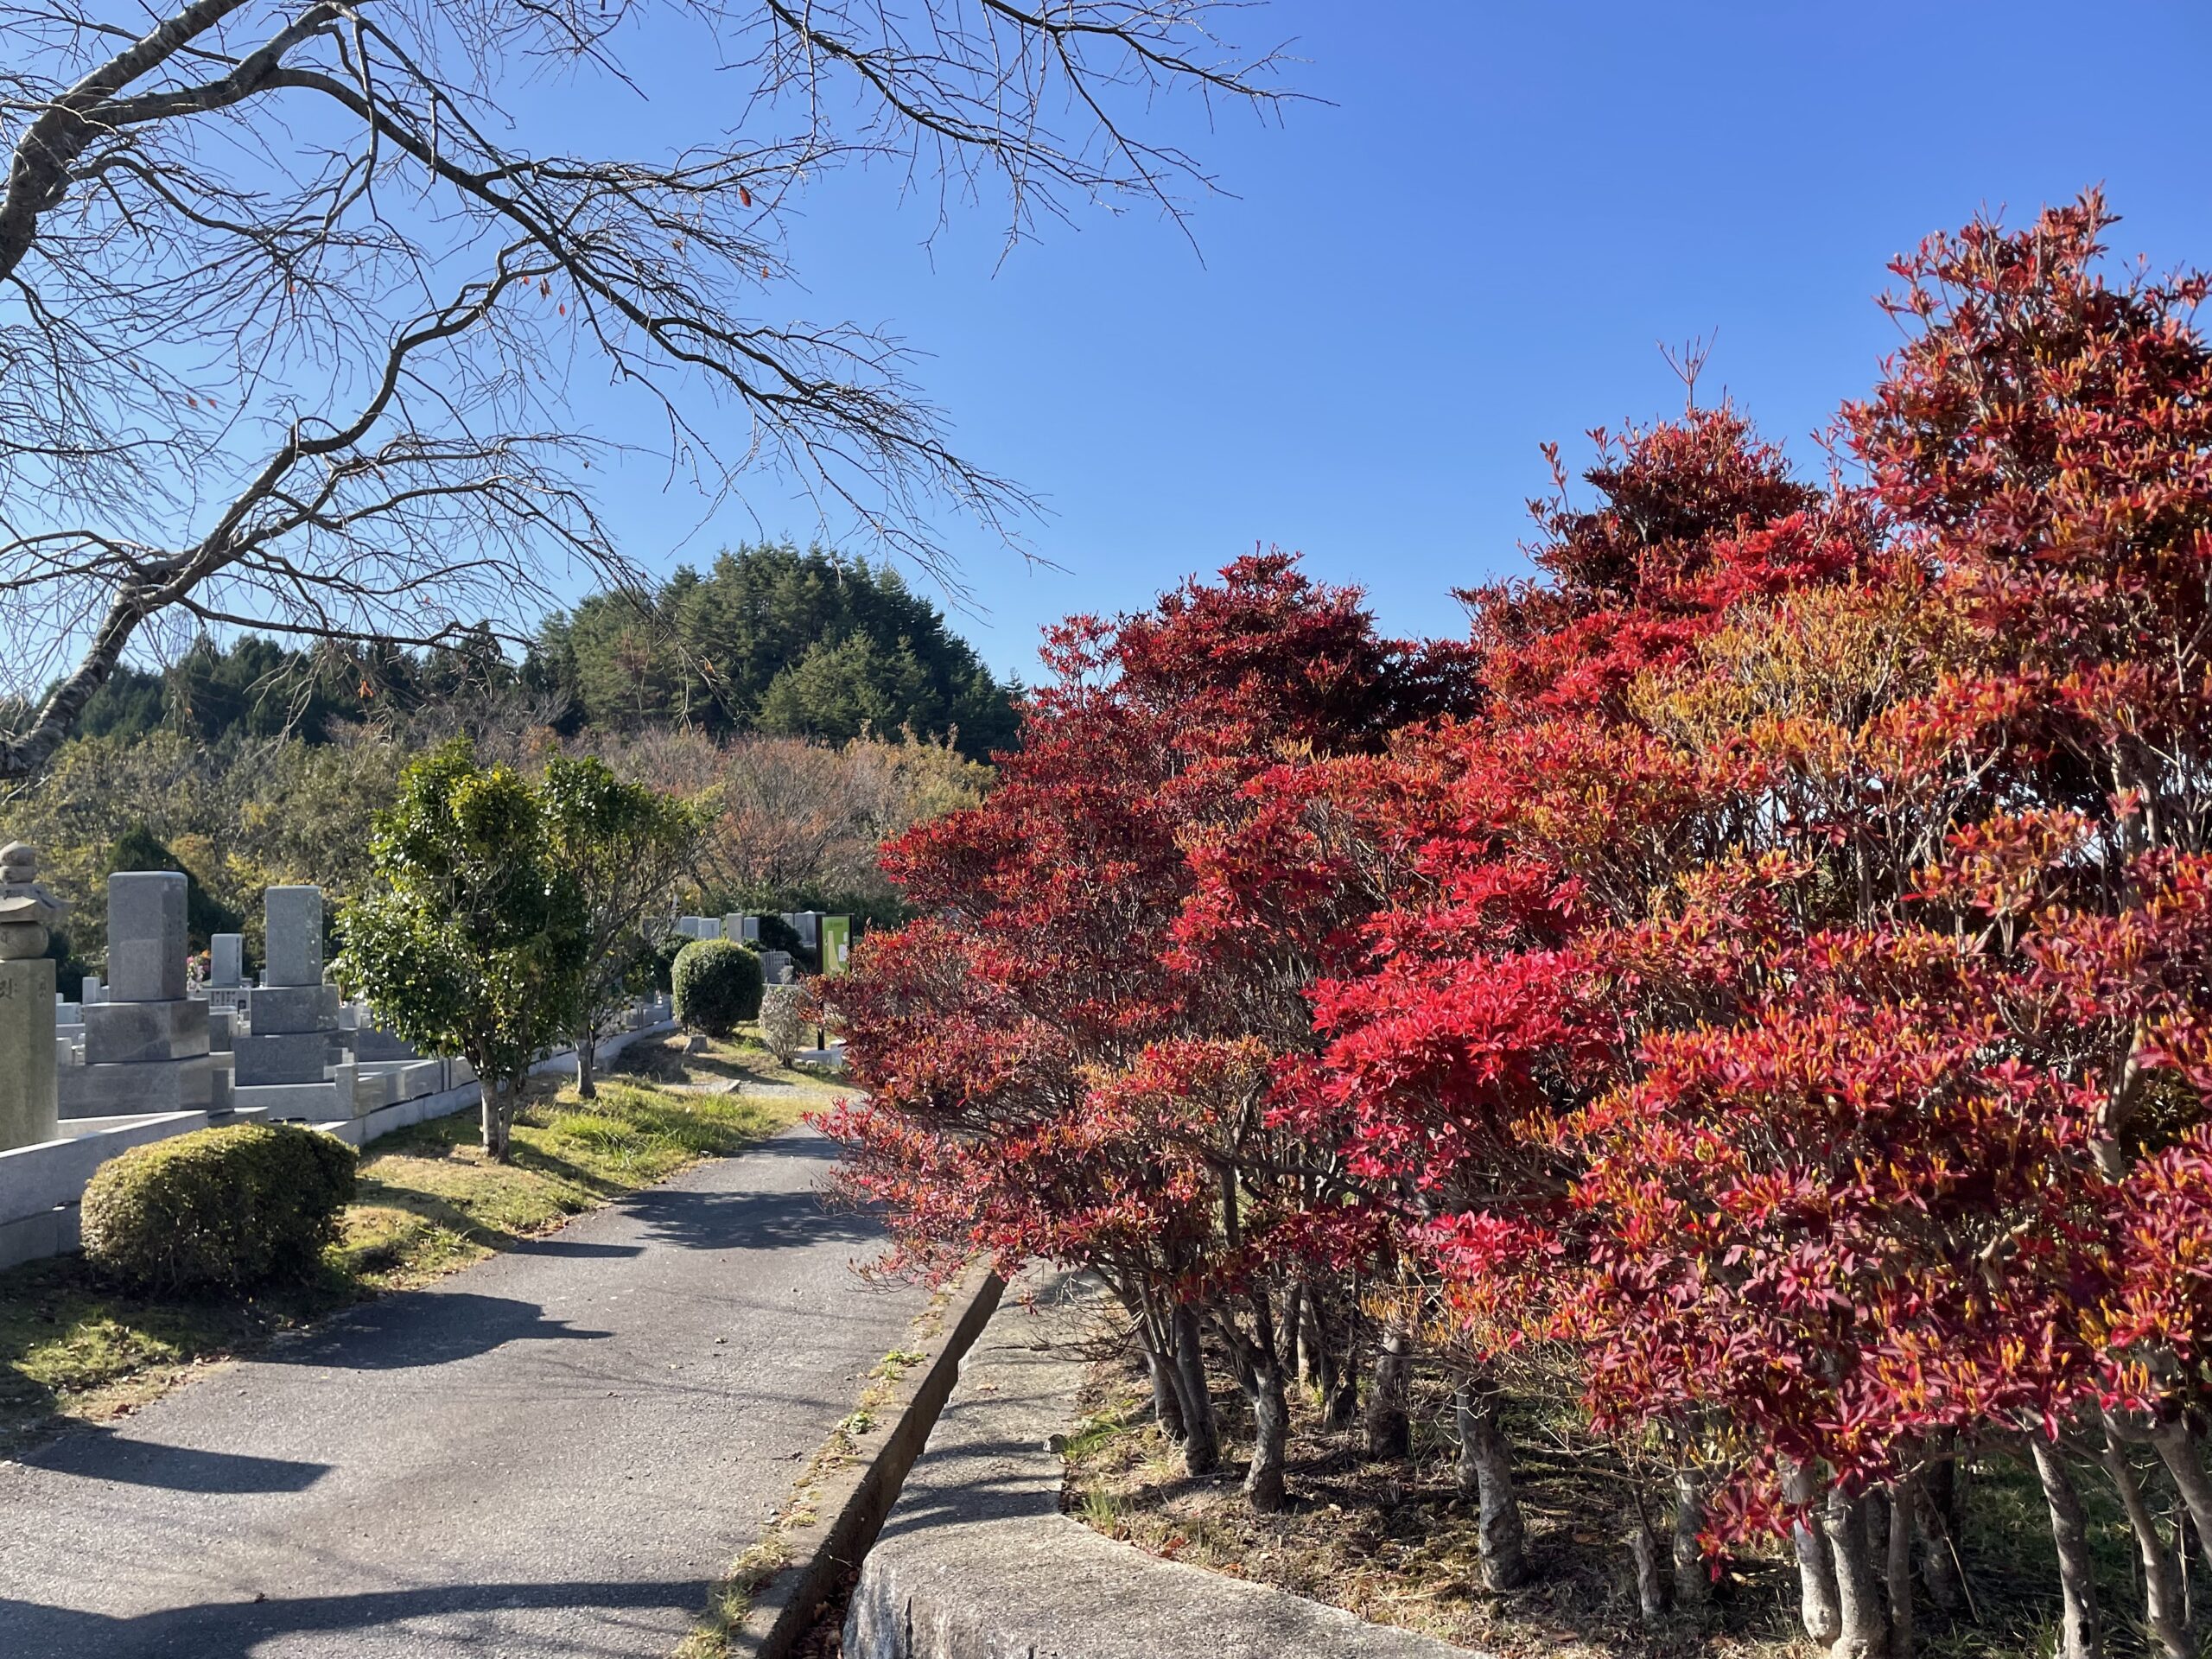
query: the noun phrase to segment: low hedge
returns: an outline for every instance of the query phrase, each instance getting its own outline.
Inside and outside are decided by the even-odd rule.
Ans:
[[[296,1126],[247,1123],[207,1128],[132,1149],[99,1166],[83,1195],[82,1227],[86,1255],[136,1289],[152,1294],[245,1290],[282,1278],[312,1274],[355,1190],[355,1151],[333,1136]]]
[[[760,957],[744,945],[724,938],[693,941],[677,956],[671,974],[675,1018],[682,1026],[717,1037],[725,1037],[759,1014],[766,982]]]

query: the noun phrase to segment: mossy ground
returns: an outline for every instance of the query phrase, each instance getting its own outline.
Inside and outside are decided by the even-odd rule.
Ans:
[[[1160,1556],[1266,1583],[1386,1623],[1513,1659],[1541,1654],[1580,1659],[1811,1659],[1821,1653],[1796,1624],[1795,1565],[1778,1545],[1731,1560],[1709,1605],[1644,1627],[1638,1616],[1627,1537],[1631,1491],[1618,1459],[1580,1428],[1570,1400],[1509,1393],[1505,1408],[1535,1580],[1522,1590],[1497,1595],[1480,1588],[1475,1514],[1457,1492],[1447,1392],[1440,1378],[1417,1384],[1411,1459],[1375,1463],[1363,1458],[1359,1432],[1325,1432],[1315,1396],[1295,1390],[1287,1472],[1293,1503],[1279,1516],[1255,1515],[1238,1491],[1252,1425],[1241,1395],[1217,1381],[1215,1397],[1225,1433],[1224,1471],[1210,1478],[1188,1478],[1177,1449],[1154,1424],[1142,1372],[1117,1353],[1094,1366],[1082,1421],[1069,1434],[1066,1508],[1096,1529]],[[1961,1553],[1974,1609],[1953,1620],[1916,1600],[1918,1659],[2010,1659],[2054,1653],[2059,1607],[2047,1517],[2033,1477],[2018,1459],[1992,1455],[1970,1465]],[[2084,1467],[2076,1471],[2092,1524],[2109,1654],[2146,1655],[2131,1539],[2115,1497]],[[2196,1561],[2198,1618],[2212,1609]],[[2144,1457],[2144,1483],[2158,1491]]]
[[[732,1153],[835,1099],[838,1085],[818,1074],[785,1069],[750,1041],[718,1042],[696,1055],[659,1041],[639,1044],[600,1078],[597,1100],[580,1101],[573,1080],[535,1082],[514,1124],[511,1164],[498,1166],[482,1157],[474,1114],[462,1113],[388,1135],[363,1149],[357,1197],[314,1280],[226,1300],[149,1300],[121,1293],[81,1255],[51,1258],[0,1273],[0,1448],[69,1419],[105,1420],[130,1410],[220,1361],[250,1351],[275,1335],[372,1296],[429,1282],[703,1159]]]

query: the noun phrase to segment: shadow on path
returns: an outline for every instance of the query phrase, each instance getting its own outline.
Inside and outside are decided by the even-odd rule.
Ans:
[[[556,1582],[538,1584],[443,1585],[340,1595],[207,1604],[129,1617],[110,1616],[0,1597],[0,1651],[12,1659],[137,1659],[140,1656],[191,1656],[191,1659],[245,1659],[278,1637],[326,1632],[332,1637],[311,1650],[336,1656],[360,1650],[362,1638],[346,1635],[417,1619],[537,1610],[676,1611],[688,1615],[704,1605],[709,1586],[704,1581],[677,1582]],[[605,1646],[593,1635],[603,1622],[586,1616],[569,1621],[566,1631],[534,1632],[526,1649],[507,1643],[481,1644],[484,1651],[578,1656],[634,1651],[636,1643]],[[480,1643],[457,1631],[440,1635],[438,1651],[476,1650]],[[419,1633],[409,1650],[424,1652]]]
[[[195,1449],[119,1437],[106,1429],[92,1428],[64,1436],[24,1457],[24,1462],[51,1471],[84,1478],[181,1491],[216,1494],[302,1492],[331,1471],[327,1464]]]
[[[558,1236],[543,1238],[524,1237],[506,1247],[506,1254],[577,1259],[632,1258],[642,1254],[645,1246],[632,1244],[598,1243],[568,1240]]]
[[[620,1202],[624,1212],[642,1223],[654,1243],[690,1249],[778,1249],[871,1241],[882,1237],[881,1228],[864,1214],[826,1205],[823,1195],[810,1189],[791,1192],[724,1192],[663,1187],[648,1189]],[[784,1155],[801,1155],[825,1165],[834,1160],[836,1150],[830,1143],[805,1142],[786,1143],[777,1150]]]
[[[531,1340],[601,1340],[612,1332],[573,1327],[564,1320],[547,1318],[538,1303],[463,1292],[411,1292],[364,1306],[324,1333],[295,1346],[275,1348],[264,1356],[264,1363],[372,1370],[435,1366],[474,1357],[512,1342]]]

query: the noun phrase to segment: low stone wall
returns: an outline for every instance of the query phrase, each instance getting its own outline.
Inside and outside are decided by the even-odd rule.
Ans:
[[[1082,1280],[1055,1274],[1036,1287],[1037,1312],[1022,1306],[1017,1284],[966,1359],[957,1389],[859,1576],[843,1635],[846,1659],[1151,1659],[1184,1654],[1235,1659],[1470,1659],[1470,1650],[1378,1625],[1281,1591],[1157,1559],[1107,1538],[1060,1511],[1064,1462],[1048,1441],[1072,1426],[1085,1362],[1082,1349],[1102,1307],[1098,1293]]]
[[[80,1249],[79,1208],[85,1187],[99,1165],[132,1147],[207,1127],[212,1120],[234,1123],[265,1116],[256,1109],[218,1114],[187,1111],[65,1121],[65,1137],[0,1153],[0,1268]],[[474,1082],[317,1126],[356,1146],[414,1123],[477,1108],[480,1095]],[[598,1046],[601,1065],[612,1060],[635,1040],[674,1030],[673,1023],[665,1020],[609,1037]],[[531,1068],[536,1074],[573,1074],[577,1067],[575,1051],[563,1049]]]
[[[422,1122],[479,1108],[481,1092],[474,1082],[454,1089],[376,1109],[348,1121],[321,1123],[320,1128],[358,1147],[380,1136]],[[673,1020],[664,1020],[613,1035],[597,1045],[598,1063],[603,1067],[638,1039],[674,1031]],[[573,1075],[578,1068],[575,1051],[564,1049],[532,1066],[533,1075]]]

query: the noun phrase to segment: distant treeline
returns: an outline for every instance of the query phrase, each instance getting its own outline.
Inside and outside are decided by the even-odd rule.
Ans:
[[[563,734],[682,727],[718,735],[752,733],[842,742],[867,732],[952,741],[961,753],[980,760],[1016,741],[1019,684],[999,682],[933,605],[912,591],[892,568],[785,545],[724,551],[704,575],[686,566],[645,598],[601,593],[550,618],[518,662],[487,634],[427,653],[372,651],[334,659],[249,635],[223,645],[206,638],[165,670],[120,669],[86,706],[78,734],[128,740],[167,728],[213,744],[232,735],[328,741],[334,725],[495,696],[531,705],[531,718]]]

